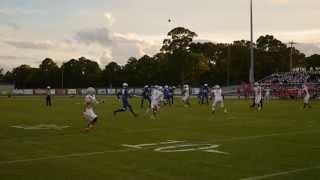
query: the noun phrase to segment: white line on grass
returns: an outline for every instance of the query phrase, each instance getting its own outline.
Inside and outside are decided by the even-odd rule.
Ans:
[[[316,166],[314,167],[304,168],[298,169],[287,171],[280,172],[269,174],[264,175],[260,176],[246,178],[240,179],[243,180],[257,180],[266,179],[274,177],[287,175],[292,174],[293,174],[306,171],[317,169],[320,169],[320,166]]]
[[[112,151],[108,150],[110,151],[93,152],[87,153],[80,153],[68,154],[64,155],[50,156],[39,158],[22,159],[20,160],[2,161],[0,161],[0,165],[13,164],[25,162],[39,161],[44,160],[62,159],[76,157],[81,157],[97,155],[109,153],[125,152],[132,151],[134,150],[116,150]]]
[[[0,165],[11,164],[13,164],[25,162],[38,161],[45,160],[62,159],[76,157],[83,157],[95,155],[110,153],[123,152],[136,151],[136,149],[132,149],[128,150],[119,150],[109,151],[111,150],[98,152],[83,153],[69,154],[63,155],[51,156],[39,158],[34,158],[17,160],[5,161],[0,161]],[[257,139],[267,137],[273,137],[287,135],[307,134],[315,133],[319,133],[320,131],[294,131],[296,132],[280,133],[276,133],[264,135],[249,136],[241,137],[228,138],[224,139],[219,139],[213,141],[215,142],[222,142],[239,141],[244,140]]]
[[[212,142],[225,142],[238,141],[243,140],[258,139],[268,137],[273,137],[289,135],[307,134],[320,133],[319,129],[318,131],[299,131],[283,133],[277,133],[261,135],[252,136],[236,137],[231,138],[221,139],[212,140]]]

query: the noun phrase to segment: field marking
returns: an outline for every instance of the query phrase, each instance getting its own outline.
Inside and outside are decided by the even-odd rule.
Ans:
[[[124,144],[121,146],[126,147],[138,149],[141,149],[146,146],[154,146],[158,144],[152,143],[148,144],[142,144],[134,145]]]
[[[71,127],[69,126],[59,126],[55,124],[41,124],[37,125],[31,126],[24,125],[20,125],[10,126],[13,128],[28,130],[61,130]]]
[[[298,131],[283,133],[277,133],[261,135],[250,136],[236,137],[223,139],[219,139],[211,141],[209,142],[228,142],[244,140],[257,139],[268,137],[273,137],[289,135],[307,134],[320,133],[320,130],[317,130],[313,131]]]
[[[159,148],[154,149],[154,151],[159,152],[169,153],[174,152],[184,152],[197,151],[201,151],[205,152],[221,154],[227,155],[230,153],[220,151],[215,149],[219,147],[221,145],[205,144],[179,144],[181,145],[176,145],[161,147],[157,147]],[[181,148],[187,148],[185,149],[179,149]]]
[[[68,158],[77,157],[83,157],[97,155],[109,153],[125,152],[132,151],[134,150],[115,150],[113,151],[109,150],[107,151],[94,152],[86,153],[78,153],[68,154],[64,155],[50,156],[39,158],[22,159],[20,160],[2,161],[0,161],[0,165],[13,164],[25,162],[39,161],[44,160],[64,159]]]
[[[298,169],[287,171],[280,172],[269,174],[264,175],[260,176],[246,178],[240,179],[243,180],[255,180],[266,179],[274,177],[287,175],[292,174],[293,174],[306,171],[317,169],[320,169],[320,166],[316,166],[314,167],[304,168]]]
[[[138,149],[132,149],[128,150],[119,150],[109,151],[111,150],[98,152],[83,153],[69,154],[63,155],[51,156],[39,158],[34,158],[17,160],[5,161],[0,161],[0,165],[10,164],[14,164],[18,163],[27,162],[38,161],[45,160],[62,159],[76,157],[83,157],[95,155],[110,153],[135,151]],[[296,132],[280,133],[276,133],[265,135],[248,136],[240,137],[236,137],[232,138],[216,140],[213,142],[222,142],[237,141],[244,140],[257,139],[267,137],[273,137],[278,136],[289,135],[306,134],[319,133],[320,131],[294,131]]]

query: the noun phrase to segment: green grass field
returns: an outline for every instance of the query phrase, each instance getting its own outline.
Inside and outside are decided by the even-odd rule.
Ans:
[[[304,110],[300,107],[302,102],[292,101],[273,101],[266,105],[261,113],[247,107],[251,102],[242,100],[234,100],[226,101],[228,113],[223,113],[221,109],[215,115],[211,114],[208,106],[199,106],[194,100],[192,108],[186,108],[177,100],[173,107],[162,107],[157,120],[151,120],[145,109],[139,109],[137,98],[131,100],[133,107],[139,114],[139,118],[134,118],[128,113],[119,114],[113,118],[112,111],[119,106],[119,102],[114,97],[104,98],[105,103],[96,106],[96,111],[100,118],[95,130],[89,133],[82,132],[86,122],[82,118],[83,98],[56,97],[52,100],[54,105],[51,109],[44,107],[44,97],[14,97],[10,99],[2,97],[0,101],[0,180],[77,180],[82,179],[99,180],[112,179],[127,180],[209,180],[218,179],[235,180],[246,179],[250,180],[261,179],[292,180],[320,179],[320,102],[313,102],[313,108]],[[11,126],[33,127],[43,125],[71,126],[62,130],[52,129],[44,129],[40,130],[15,128]],[[140,144],[140,146],[127,146]]]

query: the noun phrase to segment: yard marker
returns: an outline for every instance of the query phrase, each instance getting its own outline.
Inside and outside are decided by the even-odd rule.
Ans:
[[[243,180],[257,180],[270,178],[278,176],[288,175],[289,174],[293,174],[306,171],[317,169],[320,169],[320,166],[316,166],[314,167],[304,168],[292,170],[290,171],[285,171],[276,173],[268,174],[260,176],[246,178],[240,179]]]

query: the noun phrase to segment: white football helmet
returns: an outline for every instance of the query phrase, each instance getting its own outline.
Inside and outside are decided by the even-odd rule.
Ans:
[[[96,92],[94,88],[93,87],[89,87],[88,89],[87,87],[87,94],[91,95],[95,95]]]
[[[122,86],[124,87],[128,87],[128,84],[127,83],[123,83]]]

